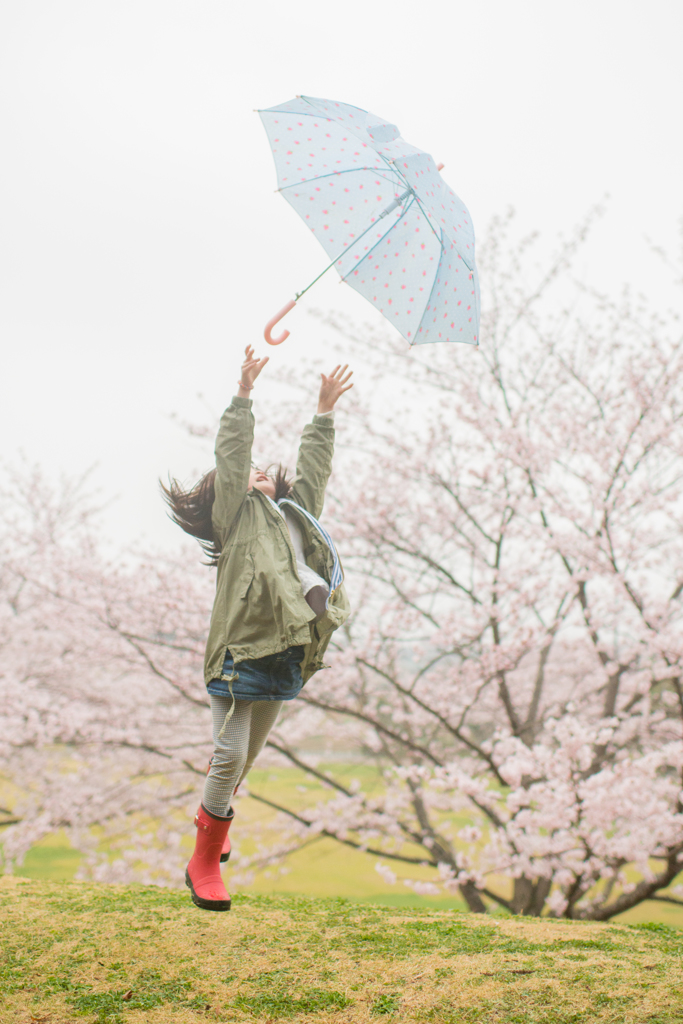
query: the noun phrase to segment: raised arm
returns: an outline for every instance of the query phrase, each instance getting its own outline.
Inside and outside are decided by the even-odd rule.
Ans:
[[[254,419],[251,409],[252,403],[249,397],[255,380],[268,361],[268,357],[258,360],[254,358],[254,349],[247,345],[237,393],[221,418],[215,449],[216,462],[215,497],[212,513],[213,528],[223,541],[247,493],[251,466],[251,455],[254,432]]]
[[[336,403],[339,397],[353,386],[348,382],[352,374],[346,365],[336,367],[329,376],[322,374],[317,412],[311,424],[306,425],[303,432],[298,455],[296,476],[292,488],[292,499],[317,518],[322,514],[326,486],[331,472],[335,432],[333,417]]]

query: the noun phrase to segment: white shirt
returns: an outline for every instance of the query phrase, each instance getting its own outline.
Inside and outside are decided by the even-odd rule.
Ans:
[[[281,508],[273,499],[268,498],[272,505],[284,519],[288,529],[294,550],[298,575],[302,585],[304,596],[315,586],[322,586],[329,594],[329,586],[325,580],[316,573],[306,564],[303,551],[303,537],[295,515],[289,507]]]
[[[272,505],[284,519],[287,526],[295,553],[297,572],[302,585],[304,596],[315,586],[322,586],[329,594],[329,584],[317,574],[306,564],[303,551],[303,539],[301,531],[294,515],[287,509],[281,509],[276,502],[269,498]],[[335,413],[332,409],[329,413],[317,414],[334,421]]]

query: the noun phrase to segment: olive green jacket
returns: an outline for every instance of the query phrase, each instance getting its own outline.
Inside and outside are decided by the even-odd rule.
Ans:
[[[214,536],[222,549],[217,568],[217,587],[205,657],[205,683],[221,676],[227,648],[236,663],[277,653],[299,644],[306,648],[301,670],[304,682],[323,666],[323,656],[332,632],[346,620],[350,608],[342,585],[331,595],[325,615],[316,623],[314,614],[304,597],[296,569],[295,554],[285,521],[267,497],[256,488],[248,489],[254,428],[251,399],[234,398],[222,417],[215,447],[217,469],[212,517]],[[331,418],[317,416],[303,429],[291,499],[318,519],[322,511],[326,484],[330,475],[335,431]],[[329,582],[333,559],[328,547],[306,517],[287,507],[298,518],[304,541],[304,555],[309,566]]]

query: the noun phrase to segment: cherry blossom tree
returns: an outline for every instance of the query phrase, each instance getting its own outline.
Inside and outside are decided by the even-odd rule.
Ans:
[[[330,646],[328,664],[287,708],[270,739],[270,752],[322,779],[330,796],[306,811],[278,804],[254,787],[250,795],[278,811],[276,838],[266,836],[254,857],[234,857],[241,872],[323,835],[371,853],[385,879],[395,879],[392,865],[431,867],[432,881],[407,880],[418,893],[458,892],[474,912],[496,904],[517,913],[605,920],[648,899],[683,904],[676,880],[683,866],[683,351],[677,319],[658,314],[627,292],[615,301],[572,284],[572,263],[583,229],[534,277],[531,242],[513,245],[504,221],[496,223],[480,258],[485,307],[481,349],[444,345],[408,350],[402,341],[326,318],[345,360],[364,366],[349,414],[341,413],[337,461],[325,515],[342,553],[355,613]],[[180,544],[178,558],[157,555],[107,562],[99,552],[96,521],[73,489],[50,493],[36,474],[18,479],[6,503],[1,633],[3,722],[0,739],[6,774],[19,795],[3,830],[7,865],[40,837],[61,826],[88,855],[85,869],[101,880],[142,878],[170,885],[182,880],[180,841],[206,765],[208,725],[201,662],[213,581],[196,551]],[[306,751],[308,737],[329,730],[383,770],[383,789],[370,794],[322,771]],[[264,411],[273,456],[288,458],[307,385],[284,376],[281,403]]]

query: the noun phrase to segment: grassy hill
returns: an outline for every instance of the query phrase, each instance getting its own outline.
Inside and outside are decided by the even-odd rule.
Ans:
[[[0,914],[3,957],[0,981],[0,1021],[14,1024],[83,1022],[105,1024],[187,1024],[202,1021],[360,1024],[364,1022],[433,1022],[437,1024],[617,1024],[679,1024],[683,1017],[683,932],[663,925],[610,925],[513,918],[494,920],[448,910],[415,910],[353,904],[344,900],[237,895],[231,913],[213,914],[196,910],[185,893],[148,887],[124,887],[4,878],[0,880]]]

